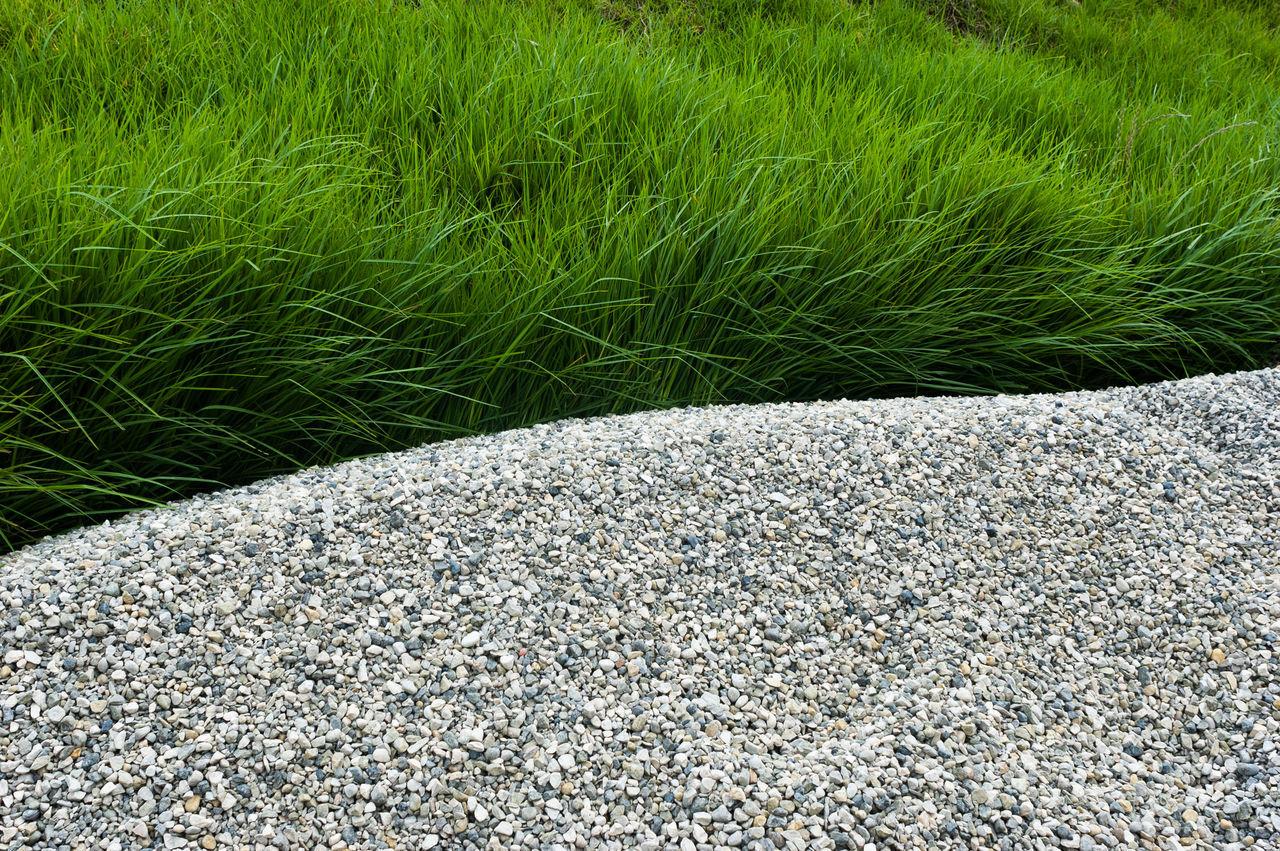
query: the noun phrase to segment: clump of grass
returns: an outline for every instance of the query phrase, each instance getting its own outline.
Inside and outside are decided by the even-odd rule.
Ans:
[[[812,1],[780,16],[749,8],[702,32],[661,19],[640,39],[588,5],[473,3],[275,3],[262,0],[104,4],[34,1],[0,10],[0,149],[9,168],[0,170],[0,541],[9,546],[149,503],[350,457],[554,419],[680,405],[915,394],[1059,390],[1260,366],[1280,341],[1277,218],[1274,87],[1222,91],[1189,73],[1181,86],[1149,99],[1144,114],[1181,113],[1191,117],[1115,144],[1115,116],[1146,78],[1132,85],[1020,46],[959,39],[907,0],[861,5]],[[1210,133],[1243,120],[1260,122],[1251,133]],[[1170,168],[1194,151],[1196,168]]]
[[[937,18],[947,30],[958,36],[972,36],[984,38],[991,34],[991,27],[981,6],[974,0],[920,0],[920,6],[928,16]]]

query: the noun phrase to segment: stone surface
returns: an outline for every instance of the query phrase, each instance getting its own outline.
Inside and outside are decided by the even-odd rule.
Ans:
[[[1280,374],[1272,370],[1096,393],[719,407],[562,422],[314,469],[76,531],[0,559],[0,845],[57,848],[858,848],[1280,848],[1280,488]]]

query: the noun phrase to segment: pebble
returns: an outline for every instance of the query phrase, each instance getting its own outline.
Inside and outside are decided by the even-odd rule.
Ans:
[[[681,409],[541,425],[308,470],[87,527],[0,558],[0,846],[56,848],[546,848],[953,849],[1280,848],[1280,372],[1271,370],[1104,391],[1018,397],[906,399]]]

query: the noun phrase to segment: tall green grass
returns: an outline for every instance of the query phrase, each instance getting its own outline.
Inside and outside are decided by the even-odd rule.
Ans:
[[[349,457],[559,418],[680,405],[910,394],[1062,390],[1261,366],[1280,343],[1280,253],[1274,29],[1261,12],[1196,43],[1193,19],[1133,7],[1183,39],[1145,34],[1132,17],[990,2],[985,37],[957,36],[918,2],[719,5],[711,18],[692,5],[632,26],[588,3],[404,3],[243,0],[120,0],[116,3],[29,1],[0,9],[0,545],[12,546],[142,505]]]

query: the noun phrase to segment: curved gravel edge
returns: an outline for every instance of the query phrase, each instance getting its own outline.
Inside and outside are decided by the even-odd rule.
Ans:
[[[1100,391],[1014,397],[904,399],[682,409],[552,423],[302,471],[47,539],[0,560],[0,843],[46,847],[659,848],[1280,847],[1280,735],[1280,369]]]

